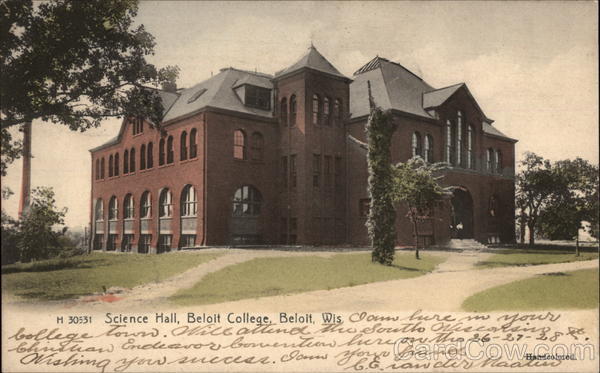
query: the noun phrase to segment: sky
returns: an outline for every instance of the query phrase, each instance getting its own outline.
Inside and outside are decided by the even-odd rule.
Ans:
[[[494,125],[507,135],[520,140],[516,145],[517,160],[528,150],[552,160],[580,157],[598,164],[598,27],[596,2],[387,2],[226,2],[142,1],[136,21],[156,37],[155,55],[148,60],[158,66],[177,65],[181,70],[177,82],[179,87],[189,87],[230,66],[272,74],[292,64],[304,54],[311,43],[347,77],[377,55],[401,63],[433,86],[439,88],[464,81],[487,116],[495,120]],[[108,119],[100,128],[80,133],[70,131],[64,126],[34,121],[32,151],[32,186],[50,186],[54,188],[58,207],[68,207],[66,225],[80,229],[88,224],[91,188],[91,164],[89,150],[117,135],[121,121]],[[10,215],[17,216],[21,173],[21,161],[15,161],[1,182],[16,193],[2,205]]]

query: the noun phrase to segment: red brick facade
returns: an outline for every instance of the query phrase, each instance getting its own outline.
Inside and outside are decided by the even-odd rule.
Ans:
[[[350,90],[360,85],[360,75],[353,81],[343,76],[312,47],[308,55],[294,65],[273,77],[226,68],[211,80],[171,96],[160,132],[145,122],[142,129],[138,121],[124,121],[118,138],[91,151],[92,163],[91,219],[95,249],[158,252],[187,247],[254,244],[368,245],[365,223],[368,204],[366,154],[359,142],[365,140],[366,115],[358,115],[360,92]],[[422,239],[429,243],[442,243],[458,233],[483,242],[514,240],[514,141],[497,132],[464,86],[455,90],[440,104],[419,115],[392,108],[398,125],[391,150],[393,162],[405,161],[413,156],[413,134],[418,131],[421,156],[430,147],[429,161],[446,161],[447,120],[451,122],[451,141],[460,147],[462,162],[451,168],[443,180],[443,184],[460,187],[454,222],[451,202],[436,212],[432,222],[421,227]],[[400,205],[397,220],[397,242],[401,245],[412,244],[412,231]],[[459,111],[462,129],[458,141],[455,127]],[[491,150],[493,170],[488,170],[487,149]],[[471,129],[471,146],[466,145],[469,125]],[[459,221],[465,228],[459,233],[454,228]],[[466,162],[467,152],[474,162]],[[135,159],[132,172],[132,148]]]

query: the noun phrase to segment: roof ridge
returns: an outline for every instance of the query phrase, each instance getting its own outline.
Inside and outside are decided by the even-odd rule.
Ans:
[[[433,89],[429,91],[423,92],[423,94],[424,94],[441,90],[451,88],[456,86],[465,85],[467,84],[464,82],[460,82],[462,83],[458,83],[447,86],[440,88]]]
[[[273,78],[273,75],[261,72],[242,69],[241,69],[230,66],[231,67],[225,67],[220,69],[220,73],[228,70],[232,70],[236,71],[250,74],[265,78]]]

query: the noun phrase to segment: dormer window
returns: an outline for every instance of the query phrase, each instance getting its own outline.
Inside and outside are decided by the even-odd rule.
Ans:
[[[248,106],[253,107],[264,110],[271,110],[271,90],[269,89],[250,85],[246,85],[245,90],[245,105]]]
[[[132,130],[134,136],[143,132],[143,118],[135,118],[132,122]]]

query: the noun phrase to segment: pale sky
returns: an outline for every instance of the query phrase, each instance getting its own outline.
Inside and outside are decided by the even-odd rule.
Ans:
[[[516,146],[517,160],[524,151],[532,151],[552,160],[579,157],[598,163],[598,30],[596,2],[372,2],[291,3],[287,2],[242,3],[142,1],[137,19],[156,37],[156,54],[149,60],[159,66],[178,65],[181,69],[178,86],[188,87],[208,78],[221,68],[230,66],[273,74],[293,63],[304,54],[312,41],[319,51],[340,71],[350,77],[354,71],[377,55],[400,63],[419,75],[431,85],[438,88],[464,81],[486,114],[495,121],[494,125],[509,136],[519,140]],[[63,126],[34,122],[33,135],[32,186],[52,186],[57,194],[57,205],[69,208],[65,223],[78,229],[89,223],[90,157],[88,149],[99,145],[117,134],[121,120],[109,120],[100,128],[81,133],[71,132]],[[17,160],[1,183],[16,192],[2,207],[10,214],[16,217],[22,163]]]

